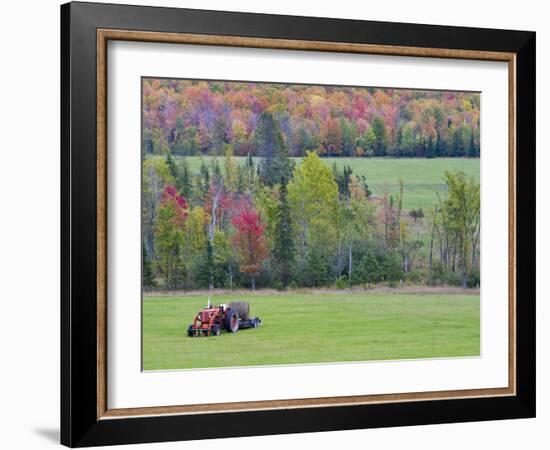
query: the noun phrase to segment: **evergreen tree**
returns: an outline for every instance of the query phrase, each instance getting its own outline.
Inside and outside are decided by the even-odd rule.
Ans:
[[[246,180],[249,187],[253,185],[255,177],[255,166],[254,161],[252,156],[249,151],[247,155],[246,161],[245,166],[246,164],[246,176],[247,180]]]
[[[357,140],[357,127],[355,122],[350,122],[342,118],[340,124],[342,131],[342,155],[350,157],[355,156],[355,152]]]
[[[378,261],[372,251],[368,251],[361,259],[357,265],[352,275],[352,279],[351,280],[352,284],[359,284],[366,283],[369,285],[377,282],[380,278],[380,266]]]
[[[446,150],[445,152],[444,144],[442,140],[441,135],[439,131],[437,131],[436,141],[435,150],[435,157],[441,157],[446,155]]]
[[[477,157],[479,156],[479,152],[477,146],[475,145],[474,134],[474,130],[472,129],[470,136],[470,140],[469,147],[467,152],[467,156],[470,157]]]
[[[292,279],[294,266],[295,250],[293,235],[291,216],[291,211],[287,195],[287,181],[282,179],[280,189],[280,199],[275,229],[273,255],[275,266],[275,272],[276,276],[281,283],[286,288]]]
[[[372,194],[366,181],[366,179],[365,175],[356,175],[356,178],[359,184],[363,190],[366,198],[370,197]]]
[[[401,154],[403,147],[402,143],[403,137],[403,126],[399,125],[397,129],[393,154],[397,156],[404,156]]]
[[[245,193],[246,188],[245,173],[246,169],[243,166],[239,165],[237,167],[237,181],[236,185],[237,193],[241,195]]]
[[[461,128],[456,128],[453,134],[453,153],[449,156],[454,156],[458,157],[466,155],[465,154],[465,147]]]
[[[436,156],[435,153],[435,148],[434,148],[432,136],[430,134],[428,141],[426,149],[426,158],[433,158]]]
[[[195,283],[201,288],[206,288],[211,289],[215,287],[221,287],[223,278],[223,273],[220,277],[219,271],[217,269],[214,257],[214,252],[212,242],[207,238],[205,247],[201,249],[201,254],[196,257],[196,266],[194,269]]]
[[[378,260],[372,252],[368,252],[366,256],[364,256],[363,261],[363,266],[365,270],[366,274],[366,281],[369,285],[377,282],[380,278],[380,266]]]
[[[169,173],[174,181],[175,184],[179,178],[179,171],[177,165],[170,152],[168,152],[165,158]]]
[[[309,138],[305,129],[303,128],[299,128],[298,132],[293,141],[293,156],[301,157],[305,155],[308,148],[308,142]]]
[[[179,177],[176,181],[176,186],[181,194],[186,198],[192,198],[193,189],[191,175],[188,164],[186,159],[182,159],[179,170]]]
[[[174,186],[175,186],[178,192],[186,198],[191,198],[192,190],[193,190],[191,176],[187,162],[183,157],[180,162],[176,161],[169,152],[166,157],[166,164],[168,168],[168,171],[174,182]]]
[[[210,173],[208,168],[202,159],[201,164],[200,170],[199,185],[202,199],[204,200],[209,190],[210,184]]]
[[[142,259],[143,269],[142,267],[143,287],[146,288],[152,288],[156,285],[153,272],[152,267],[151,261],[147,252],[145,245],[142,245]]]
[[[401,257],[397,253],[389,252],[384,256],[380,265],[381,267],[381,272],[385,280],[389,282],[390,286],[391,286],[403,276]]]
[[[263,182],[269,186],[273,186],[279,182],[282,178],[290,179],[292,169],[278,124],[270,113],[264,111],[260,116],[256,136],[257,152],[262,158],[259,167],[259,173]]]
[[[386,128],[384,122],[381,118],[377,116],[374,119],[372,123],[372,127],[375,137],[374,148],[374,152],[376,156],[385,156],[387,152],[388,138]]]
[[[327,285],[329,282],[329,270],[325,257],[316,249],[310,249],[307,255],[305,268],[301,274],[302,282],[301,284],[311,287],[319,287]]]
[[[350,193],[349,185],[350,185],[353,170],[351,166],[345,165],[342,171],[338,170],[335,162],[333,165],[333,170],[334,178],[338,186],[339,193],[341,198],[345,199],[349,199]]]
[[[221,169],[219,163],[217,159],[215,159],[212,163],[213,181],[214,183],[219,184],[223,179]]]

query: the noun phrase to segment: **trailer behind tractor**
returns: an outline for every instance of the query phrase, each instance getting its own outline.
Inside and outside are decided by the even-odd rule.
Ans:
[[[187,332],[189,337],[208,336],[219,336],[223,330],[232,333],[236,333],[239,329],[252,328],[257,328],[262,324],[261,319],[257,317],[250,317],[249,313],[250,309],[249,303],[242,301],[232,302],[226,305],[222,304],[216,307],[212,307],[209,300],[208,306],[197,313],[192,324],[188,325]]]

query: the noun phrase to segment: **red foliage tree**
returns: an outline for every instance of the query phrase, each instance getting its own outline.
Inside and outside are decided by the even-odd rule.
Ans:
[[[233,217],[232,222],[235,227],[236,232],[233,238],[233,244],[239,255],[241,263],[240,268],[241,272],[248,274],[251,278],[252,289],[255,290],[255,278],[258,274],[261,268],[262,261],[266,259],[267,255],[267,248],[264,233],[265,226],[261,222],[260,215],[252,208],[246,207],[238,214]]]
[[[187,208],[187,204],[185,200],[182,196],[178,195],[177,190],[173,185],[167,185],[163,191],[162,195],[161,202],[163,202],[171,200],[175,201],[181,208]]]
[[[173,225],[182,226],[187,216],[187,211],[189,207],[184,197],[178,194],[176,188],[171,185],[167,185],[164,189],[161,195],[160,203],[162,208],[168,209],[171,211],[170,220]]]
[[[187,216],[188,205],[184,198],[178,194],[174,186],[169,186],[165,187],[161,195],[160,204],[157,216],[155,233],[156,241],[156,249],[161,271],[165,280],[165,285],[171,288],[176,288],[180,287],[183,281],[184,273],[182,266],[183,259],[182,250],[184,239],[183,227]]]

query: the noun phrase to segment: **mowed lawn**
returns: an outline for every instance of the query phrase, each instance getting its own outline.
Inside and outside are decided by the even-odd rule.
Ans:
[[[473,177],[478,182],[480,178],[480,160],[476,158],[436,158],[432,159],[420,158],[323,158],[324,163],[332,167],[334,162],[340,169],[345,165],[351,166],[354,174],[365,176],[370,189],[374,195],[383,196],[385,182],[391,194],[397,192],[399,179],[403,179],[405,192],[403,208],[408,209],[422,208],[427,210],[437,203],[436,191],[445,195],[445,184],[443,178],[445,170],[453,171],[460,170]],[[201,157],[185,157],[193,173],[198,173],[201,165]],[[244,164],[244,157],[234,157],[238,164]],[[205,163],[209,164],[213,157],[202,157]],[[222,171],[223,169],[223,157],[218,157]],[[299,164],[300,158],[292,158]]]
[[[163,296],[143,296],[143,370],[149,370],[291,364],[445,357],[476,356],[480,355],[480,312],[479,295],[447,294],[410,294],[379,292],[355,293],[296,293],[216,296],[216,304],[243,299],[251,302],[251,316],[259,316],[263,322],[261,328],[241,330],[234,334],[224,332],[218,337],[188,338],[186,331],[196,312],[206,305],[207,296],[197,295],[185,297]]]

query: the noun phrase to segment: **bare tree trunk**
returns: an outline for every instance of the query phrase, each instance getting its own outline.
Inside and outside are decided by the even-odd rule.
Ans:
[[[452,268],[453,272],[456,272],[456,242],[454,242],[453,249],[453,263]]]
[[[446,246],[446,268],[448,269],[452,269],[452,256],[453,248],[447,239]]]
[[[384,220],[385,240],[385,247],[388,248],[388,207],[387,192],[384,196]]]
[[[343,268],[343,258],[344,258],[342,250],[342,244],[340,240],[338,238],[337,251],[337,270],[338,276],[339,278],[342,274]]]
[[[478,230],[476,237],[475,235],[472,239],[472,267],[477,267],[476,261],[477,261],[476,253],[479,240],[479,232]]]
[[[215,233],[217,218],[217,210],[222,191],[223,186],[220,181],[216,187],[216,189],[212,199],[212,217],[209,226],[208,238],[211,251],[213,254],[214,248],[214,241]],[[211,292],[214,287],[213,274],[213,267],[209,267],[210,277],[209,288]]]
[[[444,259],[445,269],[448,270],[449,268],[450,258],[450,254],[449,239],[447,235],[447,233],[445,233],[444,248]]]
[[[462,240],[461,247],[462,254],[461,256],[462,270],[462,274],[463,288],[467,288],[467,242],[464,234],[463,242]]]
[[[251,282],[252,290],[255,291],[255,278],[253,275],[251,278]]]
[[[307,221],[303,220],[301,221],[302,231],[302,243],[301,247],[302,251],[302,256],[301,254],[302,259],[305,259],[307,255],[308,246],[307,239],[308,233],[308,229],[309,225]]]
[[[429,267],[430,271],[432,270],[433,260],[433,246],[435,233],[436,223],[437,209],[437,205],[434,209],[434,213],[432,229],[431,236],[430,244],[429,257]]]
[[[349,249],[349,258],[348,277],[348,283],[351,284],[352,268],[352,245],[350,242]]]
[[[222,186],[220,182],[216,187],[216,189],[212,199],[212,216],[209,228],[209,239],[212,245],[214,239],[217,220],[217,210],[222,191]]]

